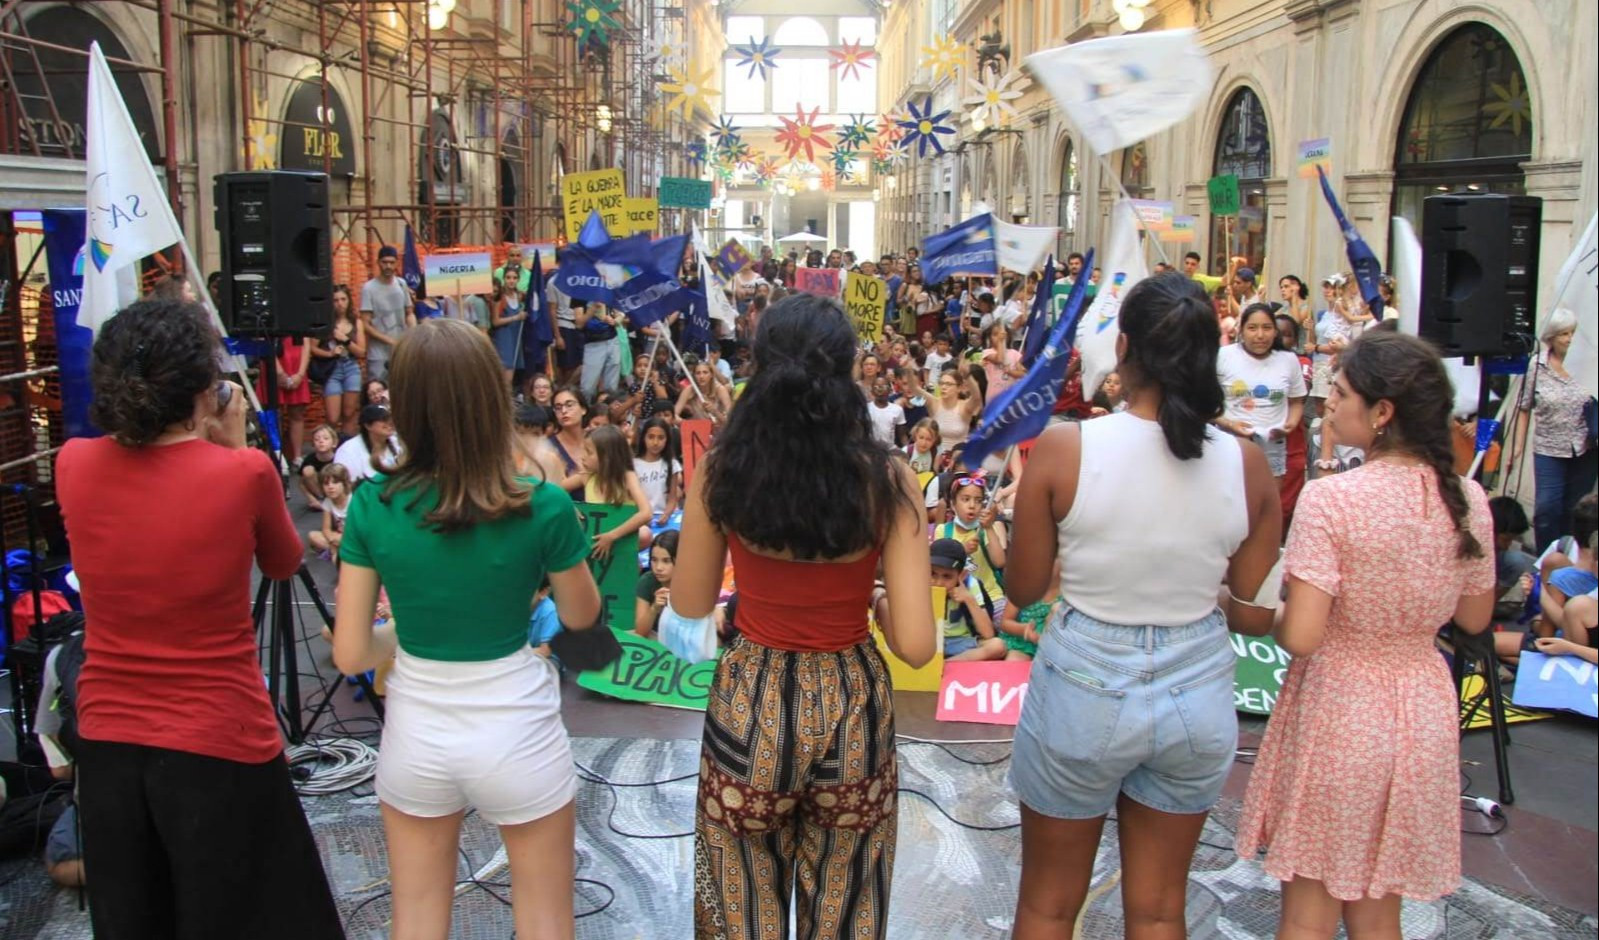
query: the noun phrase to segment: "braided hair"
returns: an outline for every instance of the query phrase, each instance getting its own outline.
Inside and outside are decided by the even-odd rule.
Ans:
[[[1464,559],[1483,557],[1483,547],[1468,527],[1469,507],[1461,479],[1455,472],[1449,417],[1454,399],[1452,385],[1436,351],[1426,340],[1385,330],[1366,332],[1340,355],[1341,371],[1351,390],[1370,406],[1387,399],[1395,410],[1387,432],[1372,449],[1405,452],[1427,462],[1436,473],[1439,491],[1454,524],[1458,539],[1457,557]]]

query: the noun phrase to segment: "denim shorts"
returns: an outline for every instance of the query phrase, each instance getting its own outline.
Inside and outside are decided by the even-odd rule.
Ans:
[[[334,396],[349,393],[359,393],[362,389],[360,365],[352,358],[345,357],[338,360],[331,375],[323,386],[323,396]]]
[[[1153,809],[1176,814],[1208,812],[1219,798],[1233,760],[1238,734],[1233,698],[1234,655],[1220,610],[1194,623],[1175,627],[1112,625],[1068,609],[1058,615],[1040,641],[1015,739],[1011,783],[1021,801],[1036,812],[1056,818],[1085,819],[1107,815],[1121,793]]]
[[[974,636],[969,634],[961,636],[947,636],[943,638],[943,653],[946,658],[952,658],[961,654],[977,648],[978,642]]]

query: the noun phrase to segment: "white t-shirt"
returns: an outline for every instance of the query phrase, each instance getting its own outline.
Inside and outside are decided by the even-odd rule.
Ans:
[[[682,472],[681,464],[673,459],[669,470],[665,459],[652,461],[635,457],[633,463],[634,470],[644,491],[649,499],[651,511],[657,515],[665,511],[669,489],[668,485],[672,476]]]
[[[940,354],[935,350],[927,353],[925,360],[925,367],[928,371],[928,382],[930,386],[936,388],[942,372],[954,359],[954,354]]]
[[[335,462],[346,467],[350,474],[352,484],[375,475],[370,459],[371,455],[364,434],[358,434],[339,446],[334,455]],[[390,437],[387,446],[388,454],[383,460],[384,468],[391,470],[396,466],[403,449],[397,435]]]
[[[1307,390],[1298,356],[1288,352],[1274,349],[1265,359],[1255,359],[1241,343],[1224,347],[1218,352],[1217,373],[1224,394],[1226,418],[1247,424],[1263,435],[1271,429],[1284,427],[1288,417],[1290,399],[1305,397]]]
[[[868,412],[872,421],[874,437],[891,447],[896,445],[896,428],[904,426],[906,422],[903,408],[899,404],[892,402],[880,407],[874,402],[868,402]]]

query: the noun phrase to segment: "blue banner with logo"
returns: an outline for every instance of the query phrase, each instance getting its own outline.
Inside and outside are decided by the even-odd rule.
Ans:
[[[92,329],[77,324],[82,294],[86,215],[83,209],[44,210],[42,214],[48,275],[57,341],[64,426],[66,438],[98,436],[102,433],[91,424],[88,414],[93,393],[90,381],[90,355],[94,337]]]
[[[965,275],[978,276],[998,276],[997,246],[992,215],[985,213],[967,220],[952,228],[925,239],[921,260],[925,284],[938,284],[951,276]]]

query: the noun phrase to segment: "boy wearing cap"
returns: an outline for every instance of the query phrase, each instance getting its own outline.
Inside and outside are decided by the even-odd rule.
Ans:
[[[398,267],[398,252],[392,245],[385,245],[378,252],[378,276],[367,281],[360,290],[360,311],[367,339],[367,378],[386,378],[388,364],[394,346],[407,329],[416,324],[415,301],[408,286],[396,274]]]
[[[938,622],[942,632],[945,661],[978,661],[1003,659],[1008,651],[1004,641],[995,634],[993,602],[977,580],[966,572],[967,551],[961,542],[950,538],[936,539],[929,548],[931,584],[946,589],[946,604]]]

